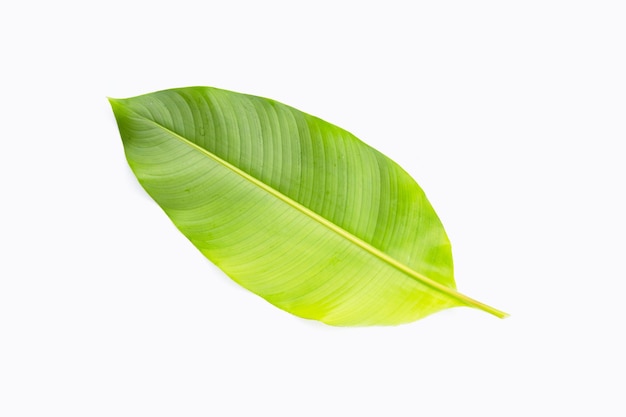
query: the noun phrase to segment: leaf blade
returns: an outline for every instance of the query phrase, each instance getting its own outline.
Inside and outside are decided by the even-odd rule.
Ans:
[[[129,162],[140,182],[179,228],[204,254],[236,281],[279,307],[298,315],[340,325],[369,324],[395,324],[414,320],[441,309],[461,305],[468,305],[499,313],[454,291],[449,244],[439,220],[418,185],[396,164],[341,129],[272,100],[209,88],[188,88],[160,92],[112,102]],[[372,222],[371,210],[363,221],[363,190],[375,193],[365,183],[377,177],[370,175],[355,190],[353,181],[364,169],[350,170],[346,160],[352,156],[351,163],[380,176],[395,177],[395,181],[388,181],[386,196],[407,195],[418,199],[418,207],[429,216],[419,232],[435,229],[434,240],[419,243],[448,261],[449,270],[437,271],[437,260],[415,256],[415,247],[404,243],[412,234],[390,233],[391,238],[374,238],[378,230],[397,220],[389,209],[375,212],[378,222]],[[195,206],[207,208],[211,199],[197,190],[191,202],[179,191],[210,183],[214,193],[229,203],[193,214]],[[216,226],[231,224],[225,230],[232,251],[207,246],[206,236],[216,233]],[[389,253],[405,258],[419,266],[427,264],[437,280],[430,279],[395,259]],[[249,232],[249,223],[228,217],[228,206],[237,206],[246,219],[254,218],[257,231]],[[262,222],[245,199],[254,200],[257,213],[280,214],[283,223]],[[266,277],[261,271],[277,272],[276,264],[288,271],[308,270],[307,274]],[[245,183],[246,192],[236,197],[232,194],[238,179]],[[397,223],[403,227],[413,219],[406,215]],[[309,157],[294,158],[294,148]],[[230,188],[216,190],[220,180]],[[312,242],[318,242],[313,255],[309,254]],[[402,207],[415,210],[414,200]],[[365,241],[362,236],[379,245],[384,251]],[[333,197],[320,200],[320,191]],[[184,218],[194,218],[191,226],[185,224]],[[133,144],[133,140],[146,139],[145,144]],[[401,190],[394,195],[392,185]],[[178,183],[170,190],[167,183]],[[269,246],[270,252],[258,250]],[[335,164],[332,170],[326,160]],[[220,143],[216,138],[228,138]],[[296,131],[299,140],[293,140]]]

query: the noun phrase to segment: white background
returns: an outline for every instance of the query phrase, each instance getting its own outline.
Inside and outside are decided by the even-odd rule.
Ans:
[[[448,1],[318,2],[238,1],[96,2],[13,2],[0,6],[0,106],[1,110],[0,185],[0,416],[493,416],[626,416],[625,310],[624,295],[625,267],[626,7],[622,1]],[[401,164],[423,186],[453,241],[459,290],[512,314],[506,321],[472,309],[450,309],[409,325],[384,328],[335,328],[292,317],[237,286],[195,250],[137,184],[124,159],[121,141],[106,96],[128,97],[164,88],[206,85],[274,98],[344,127]]]

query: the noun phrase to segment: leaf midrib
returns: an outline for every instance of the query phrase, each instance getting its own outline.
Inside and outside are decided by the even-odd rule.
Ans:
[[[280,200],[326,227],[372,255],[387,263],[411,278],[468,306],[478,308],[501,318],[508,316],[508,314],[478,301],[427,277],[398,261],[366,242],[294,200],[209,151],[157,122],[127,107],[126,109],[141,118],[153,124],[178,140],[196,150]]]

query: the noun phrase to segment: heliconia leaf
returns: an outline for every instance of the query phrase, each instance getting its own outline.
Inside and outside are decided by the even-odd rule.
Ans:
[[[440,221],[422,190],[412,178],[394,162],[341,128],[273,100],[209,87],[191,87],[161,91],[127,99],[110,99],[120,131],[128,163],[144,188],[161,207],[181,232],[208,258],[239,284],[280,308],[303,318],[319,320],[332,325],[393,325],[413,321],[443,309],[460,306],[476,307],[500,317],[507,315],[455,291],[450,243]]]

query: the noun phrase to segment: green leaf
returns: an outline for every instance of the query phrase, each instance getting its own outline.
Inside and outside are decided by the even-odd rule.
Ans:
[[[332,325],[392,325],[413,321],[440,310],[458,306],[476,307],[503,318],[504,313],[464,296],[455,290],[450,243],[440,221],[418,184],[398,165],[341,128],[273,100],[207,87],[191,87],[157,92],[127,99],[110,99],[121,134],[128,163],[142,185],[184,235],[208,258],[239,284],[280,308],[303,318],[319,320]]]

